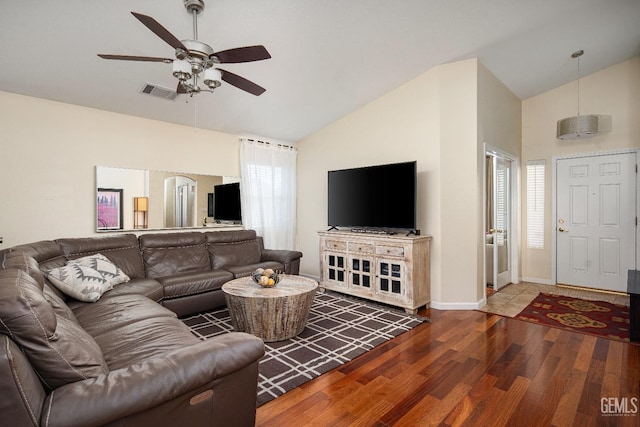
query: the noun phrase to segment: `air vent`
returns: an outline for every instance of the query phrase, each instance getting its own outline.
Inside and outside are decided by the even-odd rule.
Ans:
[[[149,83],[144,83],[140,90],[140,93],[146,94],[166,99],[170,100],[174,100],[178,95],[176,91],[168,88],[163,87]]]

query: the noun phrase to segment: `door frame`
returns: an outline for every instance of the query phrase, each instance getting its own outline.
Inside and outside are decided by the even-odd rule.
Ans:
[[[511,213],[510,218],[509,255],[511,262],[511,283],[516,284],[520,282],[520,217],[521,213],[520,198],[520,161],[518,157],[504,151],[485,142],[484,147],[483,159],[488,155],[511,161],[510,206]],[[482,197],[483,203],[483,211],[482,215],[483,221],[482,231],[483,275],[485,294],[486,299],[486,276],[487,272],[486,265],[487,260],[486,253],[486,238],[485,234],[486,214],[486,205],[487,201],[486,194],[487,189],[486,168],[486,162],[483,161],[483,193]]]
[[[636,165],[638,165],[640,152],[640,148],[626,148],[622,149],[601,151],[587,152],[553,156],[552,161],[551,203],[551,226],[549,230],[551,234],[551,284],[557,285],[557,235],[556,231],[557,217],[557,166],[558,160],[563,160],[587,157],[597,157],[621,154],[635,154]],[[635,215],[637,219],[640,208],[640,183],[638,171],[636,171],[635,185],[636,197]],[[640,227],[636,226],[635,237],[636,246],[635,255],[636,269],[639,265],[640,256],[639,250],[640,242]]]

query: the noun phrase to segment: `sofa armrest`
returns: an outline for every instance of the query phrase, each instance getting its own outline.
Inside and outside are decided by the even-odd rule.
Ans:
[[[261,252],[261,262],[272,261],[278,262],[284,265],[285,274],[299,274],[299,260],[303,255],[300,251],[285,250],[263,249]]]
[[[51,392],[46,401],[42,413],[41,424],[47,426],[64,426],[101,425],[155,408],[163,403],[192,392],[194,396],[202,392],[202,387],[255,363],[264,355],[264,345],[261,339],[245,333],[228,333],[168,353],[161,357],[151,359],[124,369],[115,370],[106,375],[65,385]]]

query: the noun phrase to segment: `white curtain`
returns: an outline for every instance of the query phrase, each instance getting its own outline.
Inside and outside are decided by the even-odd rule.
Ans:
[[[242,220],[245,228],[256,230],[257,234],[263,237],[266,249],[295,249],[296,217],[296,163],[297,151],[292,147],[279,144],[264,142],[246,138],[241,138],[240,156],[241,172],[241,188]]]

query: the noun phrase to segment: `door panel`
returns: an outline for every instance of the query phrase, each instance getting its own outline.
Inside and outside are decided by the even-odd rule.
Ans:
[[[602,238],[600,241],[600,274],[605,275],[620,275],[620,263],[616,261],[619,260],[621,256],[620,251],[620,239]]]
[[[583,185],[573,185],[569,187],[570,191],[570,224],[573,226],[584,226],[588,225],[588,187]]]
[[[557,282],[567,284],[617,291],[625,291],[627,270],[635,268],[635,220],[636,192],[635,153],[621,154],[558,160],[556,164],[557,172],[557,221],[556,229],[557,261]]]
[[[570,268],[571,266],[572,271],[585,273],[588,269],[588,239],[584,237],[571,237],[570,240],[571,245],[570,248],[571,263]]]

